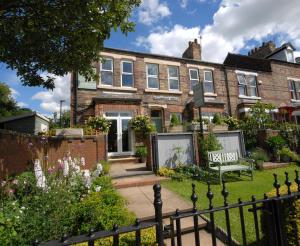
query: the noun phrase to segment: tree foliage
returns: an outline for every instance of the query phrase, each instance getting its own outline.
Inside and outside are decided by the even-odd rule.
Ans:
[[[18,106],[17,105],[16,101],[14,100],[11,94],[10,88],[4,83],[2,82],[0,82],[0,119],[1,117],[5,117],[12,116],[22,114],[27,112],[31,112],[31,110],[27,108],[21,108]]]
[[[99,52],[103,47],[103,42],[110,37],[110,33],[112,28],[116,31],[119,27],[121,32],[126,34],[134,29],[134,23],[129,20],[132,9],[140,4],[140,0],[67,0],[63,1],[59,0],[12,0],[10,1],[1,1],[0,6],[0,61],[6,63],[9,68],[15,69],[23,84],[30,86],[41,86],[52,89],[54,88],[54,76],[50,75],[46,76],[41,75],[44,73],[62,76],[71,71],[77,71],[88,79],[95,78],[91,63],[100,60]]]

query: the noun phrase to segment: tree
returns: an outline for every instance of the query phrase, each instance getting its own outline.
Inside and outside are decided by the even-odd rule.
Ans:
[[[12,97],[10,89],[5,83],[0,82],[0,117],[4,117],[22,114],[27,112],[31,112],[31,110],[27,108],[22,108],[18,107],[16,102]]]
[[[17,71],[23,85],[34,86],[42,86],[49,89],[54,89],[54,75],[58,76],[62,76],[71,71],[77,71],[88,79],[97,77],[93,72],[92,63],[100,60],[100,50],[103,49],[103,42],[110,37],[110,33],[112,28],[116,31],[119,27],[121,32],[125,34],[134,30],[134,23],[129,20],[132,10],[140,4],[140,0],[67,0],[63,1],[59,0],[12,0],[0,2],[0,61],[6,63],[8,67]],[[43,73],[51,74],[43,77]]]

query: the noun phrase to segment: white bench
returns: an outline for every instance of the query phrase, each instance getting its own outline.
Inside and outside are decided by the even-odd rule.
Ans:
[[[225,172],[238,172],[240,176],[241,172],[245,172],[247,175],[245,176],[250,176],[252,181],[253,179],[253,166],[254,160],[248,159],[243,158],[239,157],[239,152],[237,151],[223,152],[225,151],[211,151],[213,152],[208,152],[208,168],[210,171],[217,172],[219,173],[220,183],[222,182],[222,177]]]

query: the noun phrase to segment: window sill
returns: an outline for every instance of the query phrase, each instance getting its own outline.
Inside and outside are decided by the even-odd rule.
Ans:
[[[244,99],[257,100],[261,100],[261,97],[255,97],[245,96],[239,95],[239,98]]]
[[[300,100],[292,99],[291,98],[291,102],[294,103],[300,103]]]
[[[204,93],[204,96],[207,97],[217,97],[217,94],[213,93]],[[191,91],[190,90],[189,95],[193,95],[193,91]]]
[[[120,87],[108,86],[98,85],[98,87],[96,88],[105,90],[120,91],[127,91],[136,92],[137,90],[137,88],[124,87]]]
[[[180,95],[183,93],[180,91],[164,90],[148,89],[143,90],[147,93],[151,93],[164,94],[175,94]]]

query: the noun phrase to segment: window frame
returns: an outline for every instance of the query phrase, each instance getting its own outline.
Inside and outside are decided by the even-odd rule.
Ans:
[[[248,73],[238,72],[236,74],[238,82],[238,96],[241,97],[253,98],[257,98],[259,97],[258,86],[257,74]],[[254,77],[255,81],[255,86],[250,84],[250,79],[249,79],[251,76]],[[251,91],[250,88],[255,88],[255,94],[257,95],[249,95],[250,91]],[[240,87],[244,87],[245,95],[240,94]],[[243,76],[244,78],[245,83],[241,83],[240,79],[239,81],[239,76]]]
[[[179,71],[179,67],[177,66],[169,66],[167,67],[168,73],[168,85],[169,91],[180,91],[180,81],[179,76],[180,78]],[[178,77],[170,77],[170,73],[169,68],[172,68],[173,67],[177,69],[177,73]],[[177,80],[178,82],[178,89],[171,89],[170,79],[171,80]]]
[[[204,70],[203,84],[203,88],[204,94],[214,94],[215,92],[214,80],[214,76],[212,75],[214,75],[212,70]],[[212,83],[212,88],[213,88],[212,92],[205,92],[205,83]],[[206,79],[205,73],[211,73],[211,77],[212,79],[211,81],[207,80]]]
[[[100,72],[99,81],[102,87],[103,86],[113,87],[114,81],[114,62],[113,58],[108,57],[103,59],[105,59],[105,61],[110,60],[112,65],[111,66],[111,70],[104,69],[103,70],[102,65],[104,63],[100,62]],[[112,82],[111,86],[110,84],[103,84],[102,81],[102,71],[107,72],[111,72],[112,74]]]
[[[158,90],[160,89],[159,76],[159,65],[154,63],[147,63],[146,66],[146,71],[147,87],[149,89]],[[153,65],[157,66],[157,75],[149,75],[148,72],[148,65]],[[151,87],[149,87],[149,82],[148,78],[150,77],[151,78],[156,78],[157,80],[158,87],[157,88]]]
[[[134,75],[133,71],[134,69],[134,65],[133,61],[129,60],[122,60],[120,66],[121,64],[121,87],[130,88],[134,88]],[[127,86],[123,85],[123,74],[126,75],[131,75],[132,77],[132,86]],[[131,73],[127,72],[124,72],[123,69],[123,64],[126,63],[130,63],[131,65],[132,70]]]
[[[288,82],[289,83],[288,85],[289,93],[290,91],[291,100],[300,101],[300,81],[295,80],[291,79],[289,79]],[[292,86],[292,91],[290,87],[290,86],[290,82]],[[292,92],[293,94],[295,97],[292,97]],[[297,87],[297,82],[298,84],[298,90]]]
[[[180,122],[180,124],[183,124],[183,113],[179,112],[170,112],[169,119],[169,121],[171,121],[172,115],[175,114],[176,114]]]
[[[199,69],[195,68],[190,68],[189,71],[190,85],[190,89],[192,92],[193,88],[193,81],[197,81],[198,85],[200,82]],[[197,72],[197,79],[192,79],[191,76],[191,72],[192,70]]]

